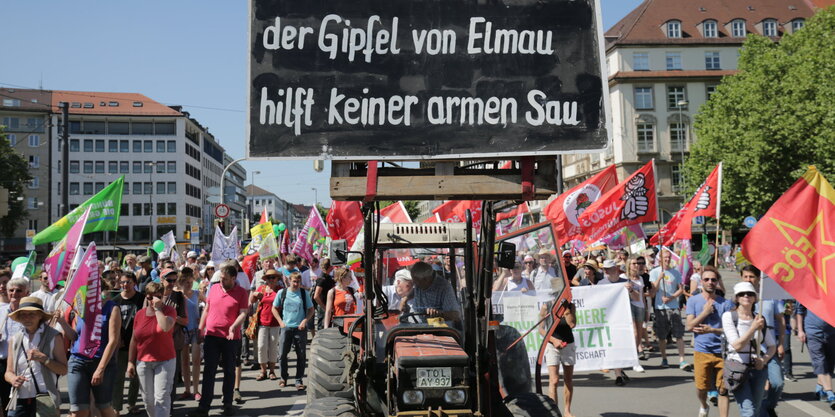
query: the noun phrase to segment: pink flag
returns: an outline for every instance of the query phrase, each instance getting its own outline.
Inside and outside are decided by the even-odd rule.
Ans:
[[[323,237],[328,236],[328,230],[326,224],[321,217],[316,207],[313,207],[305,225],[300,232],[293,248],[292,253],[296,254],[304,258],[310,262],[313,260],[313,244]]]
[[[83,326],[79,335],[80,343],[80,353],[87,357],[92,358],[98,349],[101,342],[102,322],[101,318],[102,312],[102,299],[100,289],[100,279],[98,269],[98,262],[95,243],[91,241],[79,266],[66,288],[64,299],[68,304],[74,305],[76,311],[84,322]]]
[[[51,289],[54,289],[59,281],[66,279],[76,252],[80,243],[82,234],[90,212],[90,207],[88,207],[82,216],[78,218],[62,240],[57,244],[44,261],[44,270],[48,271]]]

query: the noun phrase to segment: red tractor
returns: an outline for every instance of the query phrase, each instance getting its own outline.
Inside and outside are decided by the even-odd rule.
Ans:
[[[495,235],[494,202],[484,202],[478,239],[468,212],[467,223],[380,224],[372,204],[363,205],[365,220],[362,260],[365,278],[362,294],[363,314],[343,317],[343,325],[318,331],[311,347],[305,417],[385,416],[560,416],[555,402],[541,394],[540,365],[545,347],[540,345],[535,375],[531,376],[531,363],[523,334],[515,328],[502,324],[502,316],[493,309],[492,290],[496,267],[512,268],[521,250],[557,251],[555,236],[549,224],[540,224],[497,239]],[[432,280],[446,280],[461,310],[452,320],[441,321],[426,317],[426,306],[416,305],[407,313],[396,311],[398,306],[390,306],[383,285],[391,274],[387,271],[391,258],[405,254],[413,258],[429,256],[447,263],[451,269],[437,272]],[[563,266],[554,264],[557,276],[551,282],[551,313],[555,318],[561,315],[570,293]],[[348,253],[337,241],[331,252],[332,260],[345,259]],[[550,336],[554,328],[543,329],[540,321],[530,330]],[[531,321],[540,320],[538,313]]]

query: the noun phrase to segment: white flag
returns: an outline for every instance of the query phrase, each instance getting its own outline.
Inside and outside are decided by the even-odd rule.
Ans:
[[[217,264],[230,259],[235,259],[240,252],[239,243],[237,237],[237,226],[233,227],[230,235],[226,236],[223,234],[220,228],[216,225],[211,255],[211,260]]]

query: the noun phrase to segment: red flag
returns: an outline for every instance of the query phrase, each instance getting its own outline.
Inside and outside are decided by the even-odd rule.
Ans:
[[[692,236],[691,224],[694,218],[698,216],[713,217],[718,217],[721,195],[721,174],[722,164],[720,163],[713,170],[684,207],[655,235],[651,238],[650,243],[654,245],[659,244],[660,236],[664,238],[662,244],[666,246],[671,245],[678,240],[690,240]]]
[[[780,197],[747,235],[742,243],[742,254],[757,267],[772,278],[798,301],[830,325],[835,325],[835,304],[828,294],[830,278],[835,278],[835,190],[814,167],[809,167],[806,173],[799,179]]]
[[[267,223],[268,219],[267,207],[265,206],[264,206],[259,222],[259,224],[262,224]]]
[[[676,241],[675,235],[676,236],[675,232],[682,223],[686,210],[682,209],[677,212],[666,225],[662,226],[658,232],[650,238],[650,245],[659,245],[670,246]]]
[[[363,226],[364,221],[359,202],[353,201],[334,201],[326,217],[326,221],[331,238],[335,240],[340,239],[346,239],[349,248],[351,247],[357,235]]]
[[[413,223],[402,201],[398,201],[388,206],[380,209],[380,223]]]
[[[656,194],[654,171],[654,160],[652,160],[623,181],[600,197],[597,201],[591,204],[578,218],[582,230],[585,236],[584,241],[595,241],[628,225],[654,221],[657,219]]]
[[[241,264],[243,271],[247,276],[251,282],[253,281],[260,254],[257,252],[251,255],[245,256]]]
[[[558,235],[559,244],[563,245],[571,240],[582,240],[582,232],[578,218],[585,210],[601,196],[613,188],[617,183],[616,167],[612,165],[580,184],[563,193],[544,208],[543,212],[548,220],[552,222]]]
[[[497,213],[497,222],[500,221],[511,218],[514,218],[520,215],[530,212],[527,202],[523,202],[523,203],[519,205],[513,210],[509,212],[501,213]]]
[[[482,201],[478,200],[452,200],[446,202],[439,206],[433,209],[433,213],[437,214],[443,222],[462,223],[466,222],[466,210],[469,209],[472,213],[473,227],[479,230],[482,212]]]
[[[290,238],[289,229],[285,229],[281,237],[279,244],[279,252],[283,254],[289,254],[291,250],[291,245]]]
[[[440,218],[436,212],[435,214],[434,214],[423,221],[423,223],[439,223],[441,222]]]

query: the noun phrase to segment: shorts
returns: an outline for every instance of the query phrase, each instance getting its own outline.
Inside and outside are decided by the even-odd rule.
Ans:
[[[645,318],[645,308],[636,306],[636,305],[630,303],[632,318],[633,322],[638,323],[643,323]]]
[[[703,391],[716,390],[723,386],[722,382],[723,376],[724,361],[721,354],[705,353],[694,351],[694,380],[697,390]]]
[[[116,360],[117,355],[113,355],[112,361],[106,366],[101,384],[94,386],[91,385],[92,377],[99,363],[99,359],[92,359],[80,358],[71,354],[68,365],[68,372],[67,379],[70,404],[70,412],[76,412],[90,409],[90,393],[92,392],[96,401],[96,408],[101,409],[105,409],[113,406],[111,405],[115,382],[115,376],[117,371]]]
[[[835,367],[835,334],[829,334],[819,330],[809,329],[813,331],[807,333],[807,345],[814,374],[817,375],[830,375]]]
[[[548,343],[545,352],[545,360],[547,366],[558,366],[561,364],[565,366],[573,366],[576,362],[576,347],[575,343],[570,343],[561,349],[558,349],[552,345],[554,344]]]
[[[678,309],[656,309],[653,327],[657,338],[662,339],[666,339],[670,334],[674,338],[679,339],[683,337],[684,331],[684,326],[681,319],[680,313]]]
[[[186,328],[183,328],[184,336],[184,341],[185,345],[192,345],[196,343],[197,343],[198,339],[198,331],[199,330],[195,329],[190,330]]]

